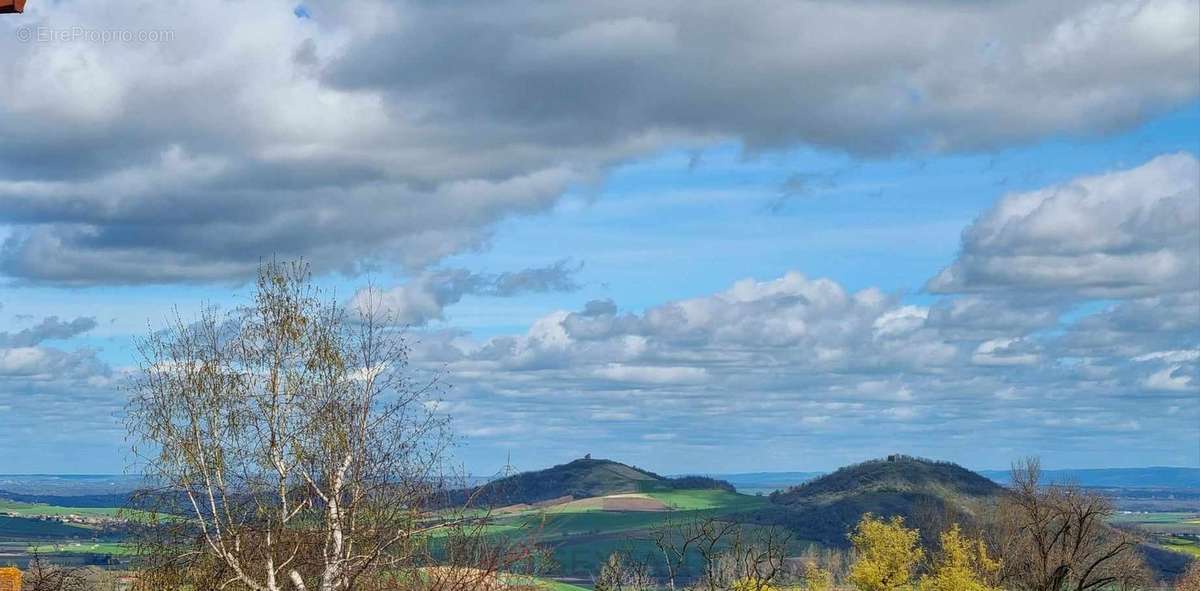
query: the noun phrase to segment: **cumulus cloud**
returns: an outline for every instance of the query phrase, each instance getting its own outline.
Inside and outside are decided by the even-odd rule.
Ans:
[[[0,348],[25,347],[33,347],[46,340],[55,339],[68,339],[88,331],[96,327],[97,323],[94,317],[80,317],[68,322],[60,321],[57,316],[49,316],[34,326],[14,333],[10,332],[0,332]]]
[[[45,344],[51,340],[68,340],[96,327],[95,318],[81,317],[67,322],[50,315],[31,327],[18,331],[0,332],[0,408],[4,412],[7,436],[0,443],[0,457],[6,458],[10,469],[31,469],[37,463],[24,463],[37,449],[54,455],[40,457],[56,457],[67,450],[55,446],[111,444],[114,450],[121,440],[120,425],[115,416],[123,402],[117,391],[116,372],[97,356],[97,352],[87,348],[68,350]],[[72,469],[84,469],[83,464]]]
[[[719,448],[726,454],[756,453],[779,446],[793,454],[808,449],[831,453],[821,442],[835,436],[847,459],[880,453],[883,439],[946,457],[965,432],[993,443],[986,454],[972,447],[957,459],[1002,464],[1034,446],[1043,453],[1069,454],[1119,441],[1126,451],[1163,456],[1194,429],[1197,408],[1184,404],[1195,395],[1198,332],[1194,321],[1181,321],[1160,340],[1148,326],[1163,326],[1159,320],[1143,318],[1135,325],[1129,306],[1147,309],[1154,304],[1140,300],[1116,303],[1063,324],[1054,308],[1028,321],[1006,325],[983,318],[997,310],[1044,309],[1028,302],[952,298],[925,306],[905,304],[897,296],[870,289],[851,292],[830,279],[815,279],[793,272],[771,280],[742,280],[719,292],[654,306],[641,312],[622,311],[613,301],[591,301],[579,311],[555,311],[534,322],[526,333],[476,340],[461,334],[426,334],[415,353],[416,363],[445,368],[455,378],[456,417],[468,425],[523,424],[522,448],[534,459],[538,453],[564,453],[558,429],[579,426],[568,438],[583,453],[591,446],[644,459],[646,452],[629,443],[629,433],[678,433],[667,452],[681,458]],[[1089,341],[1079,336],[1099,331],[1114,334]],[[480,439],[503,442],[504,433],[488,434]],[[1177,409],[1167,417],[1153,414],[1170,406]],[[1162,312],[1164,319],[1183,309]],[[1152,437],[1143,426],[1156,425]]]
[[[528,293],[565,292],[574,291],[579,288],[574,276],[583,266],[564,259],[547,266],[497,274],[476,273],[463,269],[448,269],[424,272],[407,283],[388,289],[369,287],[358,291],[351,300],[351,308],[369,309],[386,315],[396,323],[421,327],[434,320],[442,320],[445,307],[459,302],[468,295],[502,297],[510,297]]]
[[[417,353],[422,362],[443,364],[461,381],[465,421],[588,422],[589,430],[577,439],[638,455],[624,440],[628,433],[678,433],[669,448],[680,455],[741,446],[747,454],[766,448],[830,450],[820,442],[834,436],[849,457],[878,454],[883,437],[944,457],[961,440],[960,459],[1001,464],[1030,450],[1068,456],[1119,446],[1128,458],[1154,457],[1183,464],[1195,459],[1178,450],[1177,440],[1194,436],[1200,409],[1193,403],[1200,384],[1200,283],[1195,274],[1197,253],[1198,162],[1191,154],[1164,155],[1140,166],[1002,198],[964,232],[962,253],[932,284],[947,292],[919,305],[874,288],[851,291],[834,281],[793,272],[768,280],[745,279],[717,292],[630,311],[611,300],[593,300],[577,311],[560,310],[544,315],[525,333],[477,341],[461,333],[434,340]],[[1167,270],[1140,267],[1148,255],[1174,260]],[[985,452],[970,442],[983,439],[992,443]]]
[[[934,292],[983,292],[1000,290],[1059,291],[1094,297],[1146,296],[1197,289],[1200,282],[1200,160],[1188,153],[1161,156],[1132,169],[1077,179],[1058,186],[1005,197],[964,231],[959,259],[930,281],[927,287]]]
[[[96,327],[96,320],[91,317],[80,317],[68,322],[63,322],[56,316],[48,316],[34,326],[15,332],[0,332],[0,382],[14,378],[29,380],[87,379],[108,374],[108,366],[96,358],[95,351],[86,348],[72,351],[67,351],[54,347],[45,346],[43,341],[71,339]]]
[[[484,244],[497,220],[547,209],[572,185],[593,180],[614,164],[666,148],[735,140],[755,151],[811,144],[861,154],[970,150],[1065,134],[1092,134],[1129,126],[1200,95],[1195,1],[1163,0],[980,3],[966,7],[944,2],[764,2],[745,7],[710,1],[533,5],[524,0],[454,4],[365,0],[308,2],[305,18],[296,17],[294,2],[130,2],[119,14],[95,3],[73,1],[33,4],[25,19],[47,29],[170,30],[173,35],[159,43],[18,42],[12,31],[0,36],[0,86],[6,90],[0,113],[0,223],[10,226],[0,250],[1,272],[28,281],[79,284],[214,280],[248,275],[262,256],[306,256],[318,270],[358,271],[367,266],[398,263],[418,271],[445,256]]]
[[[988,340],[979,345],[972,356],[972,362],[978,365],[1008,366],[1015,365],[1032,365],[1038,363],[1040,359],[1036,348],[1033,344],[1021,339],[1010,338]]]
[[[829,279],[810,279],[794,271],[771,281],[742,280],[718,294],[659,305],[640,314],[618,313],[614,307],[589,304],[582,313],[569,313],[561,318],[562,336],[581,355],[619,353],[625,361],[651,360],[666,364],[681,361],[744,359],[759,364],[821,369],[925,367],[951,362],[956,352],[924,328],[926,308],[898,305],[896,299],[872,288],[852,293]],[[555,340],[554,350],[561,349],[561,340]]]

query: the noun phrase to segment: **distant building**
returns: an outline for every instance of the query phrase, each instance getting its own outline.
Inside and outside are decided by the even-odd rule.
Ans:
[[[0,568],[0,591],[21,591],[22,587],[22,573],[19,569],[11,567]]]

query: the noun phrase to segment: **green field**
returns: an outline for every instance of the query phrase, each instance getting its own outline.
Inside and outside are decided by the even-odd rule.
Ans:
[[[74,515],[85,517],[117,517],[120,510],[116,508],[92,508],[62,507],[43,504],[32,504],[0,499],[0,513],[9,513],[14,515],[31,517],[42,516],[57,516],[55,517]]]
[[[1118,513],[1109,520],[1114,523],[1159,524],[1200,524],[1200,516],[1195,513],[1181,512],[1158,512],[1154,513]]]
[[[1196,558],[1200,559],[1200,544],[1192,540],[1173,536],[1169,536],[1161,541],[1160,545],[1165,548],[1175,551],[1189,554]]]
[[[613,551],[626,551],[645,558],[656,550],[648,540],[650,530],[672,521],[678,522],[711,516],[731,515],[761,509],[769,503],[765,498],[720,490],[680,490],[648,486],[641,494],[669,508],[656,511],[606,510],[600,505],[583,503],[563,505],[498,516],[486,527],[489,534],[499,536],[526,536],[548,547],[558,565],[557,574],[592,574]],[[0,538],[23,546],[26,551],[57,555],[128,556],[133,548],[117,539],[98,537],[102,530],[90,526],[35,519],[40,516],[58,517],[72,515],[87,517],[119,517],[118,509],[57,507],[48,505],[0,501],[0,511],[17,517],[0,517]],[[580,591],[581,587],[546,580],[546,591]]]
[[[652,491],[645,494],[663,502],[678,511],[695,511],[718,510],[723,513],[737,512],[758,509],[764,507],[768,502],[766,498],[741,494],[722,490],[672,490],[657,492]]]
[[[670,522],[679,522],[711,516],[733,515],[763,508],[768,502],[765,498],[718,490],[674,490],[666,489],[641,493],[666,505],[670,511],[617,511],[577,504],[567,504],[498,517],[488,530],[497,535],[526,535],[549,548],[561,574],[570,575],[594,574],[599,565],[613,552],[622,551],[636,557],[655,559],[658,551],[649,540],[651,530]]]
[[[767,502],[764,498],[717,490],[673,490],[643,493],[669,506],[671,511],[615,511],[592,507],[581,507],[569,504],[496,518],[491,530],[498,533],[519,531],[534,532],[544,541],[552,541],[575,536],[611,534],[644,530],[659,526],[668,521],[745,512],[764,507]]]
[[[546,591],[588,591],[587,589],[573,585],[568,584],[555,581],[542,581],[541,584]]]
[[[1189,534],[1200,535],[1200,517],[1195,513],[1166,512],[1162,513],[1130,513],[1114,515],[1109,521],[1117,524],[1134,525],[1147,532],[1154,534]]]
[[[1114,515],[1111,521],[1118,524],[1133,525],[1151,535],[1150,541],[1162,548],[1200,558],[1200,542],[1190,537],[1200,535],[1200,516],[1195,513],[1169,512],[1160,513],[1125,513]]]
[[[54,554],[87,554],[121,556],[132,554],[134,550],[131,544],[117,542],[75,542],[71,543],[31,545],[27,551],[31,553]]]

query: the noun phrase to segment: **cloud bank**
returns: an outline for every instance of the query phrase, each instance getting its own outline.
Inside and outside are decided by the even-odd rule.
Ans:
[[[310,2],[299,17],[292,2],[130,1],[118,12],[90,2],[71,1],[34,4],[24,20],[49,30],[171,30],[171,39],[159,43],[19,42],[10,20],[0,25],[0,86],[7,90],[0,112],[0,223],[9,228],[0,250],[0,272],[21,281],[74,285],[219,280],[247,276],[262,256],[306,256],[319,269],[352,272],[384,263],[420,270],[452,253],[481,246],[499,219],[547,210],[568,188],[600,178],[612,165],[661,150],[732,141],[758,151],[810,145],[867,156],[968,151],[1014,145],[1065,134],[1091,135],[1129,127],[1200,96],[1197,2],[1184,0],[956,3],[769,1],[748,6],[706,1],[624,2],[549,5],[521,0],[453,3],[358,0]]]
[[[578,311],[556,311],[535,322],[526,333],[477,341],[459,334],[442,334],[417,349],[422,364],[448,367],[462,391],[451,407],[471,425],[500,421],[508,430],[476,435],[499,445],[515,436],[528,445],[547,442],[537,453],[560,453],[548,441],[576,426],[579,452],[591,445],[648,458],[627,433],[648,433],[672,442],[668,452],[682,458],[750,454],[766,467],[787,461],[800,466],[805,453],[821,453],[820,462],[833,464],[888,452],[886,440],[907,449],[997,466],[1031,450],[1057,457],[1085,456],[1089,450],[1114,449],[1111,462],[1146,457],[1182,464],[1194,463],[1194,450],[1177,444],[1194,438],[1200,410],[1195,403],[1200,383],[1200,277],[1196,276],[1197,160],[1189,154],[1162,156],[1139,166],[1002,198],[963,232],[961,256],[930,283],[945,293],[927,305],[914,305],[874,288],[851,291],[834,281],[791,272],[775,279],[739,281],[719,292],[627,312],[610,300],[592,301]],[[1148,256],[1176,261],[1164,269],[1138,263]]]

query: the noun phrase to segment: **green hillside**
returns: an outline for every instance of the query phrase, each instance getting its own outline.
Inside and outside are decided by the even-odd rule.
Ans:
[[[526,504],[531,505],[562,500],[567,497],[581,499],[631,493],[642,493],[705,489],[733,492],[733,487],[723,481],[701,477],[667,478],[651,472],[610,460],[584,458],[542,470],[520,473],[493,481],[478,488],[458,492],[452,495],[454,502],[473,496],[477,503],[497,507]]]
[[[667,478],[652,472],[610,460],[585,458],[546,469],[509,476],[475,489],[460,491],[459,495],[475,495],[473,505],[490,507],[495,510],[487,529],[495,535],[532,538],[552,551],[556,564],[553,572],[558,576],[572,575],[585,578],[594,574],[612,551],[642,545],[651,530],[667,522],[718,515],[752,514],[768,506],[767,498],[739,494],[726,482],[704,477]]]

